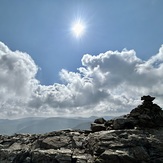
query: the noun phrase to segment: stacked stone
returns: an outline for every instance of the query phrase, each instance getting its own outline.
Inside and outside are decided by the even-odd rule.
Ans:
[[[99,119],[95,119],[94,123],[91,124],[91,130],[94,132],[105,130],[106,130],[105,124],[106,122],[107,121],[103,118],[97,118]]]
[[[153,103],[153,101],[155,98],[148,95],[146,96],[141,97],[141,100],[143,100],[142,104],[137,107],[130,112],[130,114],[126,115],[125,116],[110,120],[107,121],[102,118],[95,120],[94,123],[91,124],[91,130],[94,132],[104,130],[110,130],[115,129],[113,130],[124,129],[145,128],[152,128],[163,127],[163,111],[158,105]]]
[[[143,100],[143,106],[149,107],[153,105],[153,101],[155,98],[156,97],[152,97],[148,95],[149,96],[145,96],[141,97],[141,100]]]
[[[154,101],[155,97],[152,97],[148,95],[149,96],[145,96],[141,97],[141,101],[142,99],[143,101],[142,105],[140,105],[136,108],[131,111],[129,115],[129,118],[133,118],[136,123],[136,127],[137,126],[140,128],[152,128],[159,127],[163,126],[163,111],[157,104],[153,104],[153,99]]]

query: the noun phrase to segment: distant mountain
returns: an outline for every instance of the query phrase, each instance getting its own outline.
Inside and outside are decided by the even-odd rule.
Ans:
[[[61,130],[68,129],[76,129],[85,130],[90,129],[90,124],[98,117],[79,117],[75,118],[68,117],[70,118],[64,117],[52,117],[48,118],[44,117],[27,117],[29,118],[24,118],[11,120],[7,119],[0,119],[0,134],[3,135],[11,135],[15,133],[23,133],[38,134],[42,134],[48,132]],[[107,117],[106,119],[108,119]]]
[[[86,122],[79,124],[72,128],[75,130],[76,129],[85,130],[89,130],[92,122],[90,121],[91,122]]]

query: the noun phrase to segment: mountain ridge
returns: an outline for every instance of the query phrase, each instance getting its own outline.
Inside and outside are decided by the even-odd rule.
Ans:
[[[14,120],[6,119],[0,119],[0,134],[5,135],[11,135],[17,133],[22,133],[39,134],[43,134],[49,132],[60,130],[63,130],[68,128],[75,129],[81,129],[83,130],[90,129],[90,125],[94,118],[99,118],[97,117],[25,117],[27,118],[13,119]],[[111,116],[109,117],[108,115],[107,119],[111,119],[112,118]],[[80,124],[81,126],[82,124],[82,128],[80,128]],[[79,127],[77,127],[78,125]]]

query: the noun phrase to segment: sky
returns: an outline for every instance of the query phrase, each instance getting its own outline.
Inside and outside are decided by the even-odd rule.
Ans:
[[[33,116],[87,116],[95,116],[112,115],[116,116],[128,113],[139,104],[141,103],[141,96],[149,94],[156,97],[156,103],[163,107],[163,12],[162,8],[163,4],[163,0],[68,0],[16,0],[12,1],[8,0],[0,0],[0,100],[0,118],[19,118]],[[72,29],[77,22],[82,22],[84,28],[83,33],[78,38]]]

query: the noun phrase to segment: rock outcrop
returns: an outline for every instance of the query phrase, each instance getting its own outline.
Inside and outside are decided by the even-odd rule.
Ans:
[[[132,110],[129,114],[120,118],[115,119],[107,121],[102,118],[96,119],[91,126],[91,130],[87,131],[71,130],[65,130],[53,132],[45,134],[17,134],[10,136],[0,135],[0,163],[114,163],[112,162],[119,163],[163,163],[163,112],[161,108],[157,105],[153,103],[154,98],[149,96],[142,96],[143,103],[136,108]]]
[[[130,114],[123,116],[122,116],[119,118],[114,119],[107,121],[104,120],[104,119],[100,121],[104,123],[98,123],[99,119],[95,120],[94,123],[92,123],[91,127],[92,131],[108,130],[129,129],[140,128],[138,129],[149,128],[155,128],[163,127],[163,111],[158,105],[153,103],[153,101],[155,98],[148,95],[149,96],[145,96],[141,97],[141,100],[143,100],[143,103],[131,111]],[[100,119],[102,119],[101,117]]]

